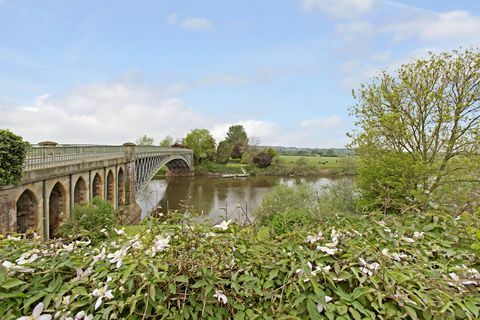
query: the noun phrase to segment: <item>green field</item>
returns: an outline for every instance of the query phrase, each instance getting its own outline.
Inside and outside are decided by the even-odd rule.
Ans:
[[[294,166],[297,160],[302,157],[306,160],[307,164],[313,166],[317,166],[321,168],[334,168],[338,167],[339,163],[340,157],[333,157],[311,156],[286,156],[282,155],[278,157],[282,163],[287,166]]]

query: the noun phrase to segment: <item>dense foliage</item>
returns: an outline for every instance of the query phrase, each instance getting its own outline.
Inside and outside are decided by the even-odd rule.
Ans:
[[[154,143],[154,138],[149,136],[146,134],[142,136],[138,138],[137,137],[136,143],[137,145],[146,146],[152,146]]]
[[[8,130],[0,130],[0,186],[18,183],[20,180],[22,173],[22,167],[29,144],[23,140],[20,136],[16,135]]]
[[[173,137],[169,135],[168,135],[163,139],[162,139],[159,145],[161,147],[167,148],[171,147],[174,143],[173,141]]]
[[[271,165],[272,161],[272,157],[267,153],[263,151],[261,151],[253,157],[252,161],[254,165],[260,168],[265,168]]]
[[[151,319],[156,318],[183,319],[307,319],[476,319],[479,315],[480,299],[478,270],[480,264],[472,249],[473,235],[461,231],[480,222],[470,216],[457,219],[440,213],[419,215],[390,216],[372,215],[368,217],[332,215],[322,218],[321,222],[276,236],[266,227],[257,232],[251,227],[243,228],[224,222],[214,227],[184,224],[176,225],[154,223],[140,234],[129,236],[118,230],[119,236],[105,240],[101,245],[93,246],[87,241],[53,242],[43,244],[34,240],[20,241],[12,237],[0,242],[0,318],[7,320],[31,314],[34,307],[44,305],[43,314],[58,315],[59,319],[89,314],[95,319]]]
[[[63,223],[60,232],[60,236],[67,236],[80,238],[87,237],[95,242],[105,237],[105,233],[111,231],[119,223],[118,214],[113,208],[110,203],[99,198],[95,197],[92,202],[92,204],[84,205],[78,205],[73,208],[71,219],[70,218]]]
[[[352,145],[361,159],[359,171],[361,177],[374,174],[360,181],[359,185],[366,203],[370,206],[381,206],[386,211],[397,211],[412,208],[419,210],[440,207],[460,212],[466,209],[462,205],[464,200],[449,196],[458,194],[459,190],[472,196],[479,191],[480,172],[478,168],[480,147],[480,53],[477,49],[438,54],[430,54],[429,58],[417,60],[401,66],[393,76],[384,71],[370,83],[361,86],[354,94],[358,104],[352,108],[358,130],[352,134],[353,140]],[[473,210],[474,205],[468,209]]]
[[[184,139],[183,142],[187,147],[193,151],[195,163],[200,163],[206,160],[213,161],[215,157],[216,149],[216,144],[215,140],[211,134],[207,129],[195,129],[190,131]]]
[[[218,145],[216,153],[216,162],[220,164],[225,164],[229,161],[232,151],[232,145],[226,140],[222,140]]]

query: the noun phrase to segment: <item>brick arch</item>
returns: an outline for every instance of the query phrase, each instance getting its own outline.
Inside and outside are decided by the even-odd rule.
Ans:
[[[74,191],[74,204],[79,205],[86,204],[87,200],[87,186],[85,181],[83,177],[79,177],[76,182],[75,184]]]
[[[16,202],[16,232],[21,233],[26,233],[30,229],[36,229],[38,222],[37,215],[37,211],[38,203],[36,198],[34,194],[31,190],[27,189],[20,196]]]
[[[57,237],[59,229],[63,220],[66,218],[67,203],[66,190],[60,182],[57,182],[52,189],[50,193],[49,200],[49,237],[53,238]]]
[[[92,196],[94,197],[98,197],[103,198],[103,182],[101,177],[99,173],[97,172],[94,177],[92,181]]]
[[[107,192],[106,199],[110,204],[114,205],[115,195],[114,190],[115,192],[115,179],[112,170],[109,170],[107,175],[106,184],[107,189],[106,190]]]

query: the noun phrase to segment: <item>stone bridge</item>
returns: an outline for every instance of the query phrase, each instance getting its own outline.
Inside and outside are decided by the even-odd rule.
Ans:
[[[28,230],[34,230],[45,239],[55,237],[62,222],[70,216],[75,205],[91,203],[95,196],[109,201],[114,208],[123,211],[132,220],[139,220],[138,207],[135,202],[136,195],[164,165],[168,168],[167,175],[193,175],[193,153],[190,149],[164,148],[153,146],[137,146],[129,142],[121,146],[75,145],[58,145],[52,142],[45,142],[38,145],[33,145],[28,152],[23,168],[23,175],[20,184],[0,187],[0,233],[24,233]]]

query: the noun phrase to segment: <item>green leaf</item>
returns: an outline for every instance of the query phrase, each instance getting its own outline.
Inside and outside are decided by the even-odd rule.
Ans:
[[[188,276],[184,275],[180,275],[182,276],[178,276],[173,279],[177,282],[188,283],[189,281],[189,280]]]
[[[2,282],[1,287],[8,290],[9,289],[19,286],[25,283],[25,282],[18,279],[14,279],[10,278]]]
[[[320,315],[319,313],[316,305],[312,300],[308,299],[307,302],[307,308],[310,320],[311,319],[320,319]]]

